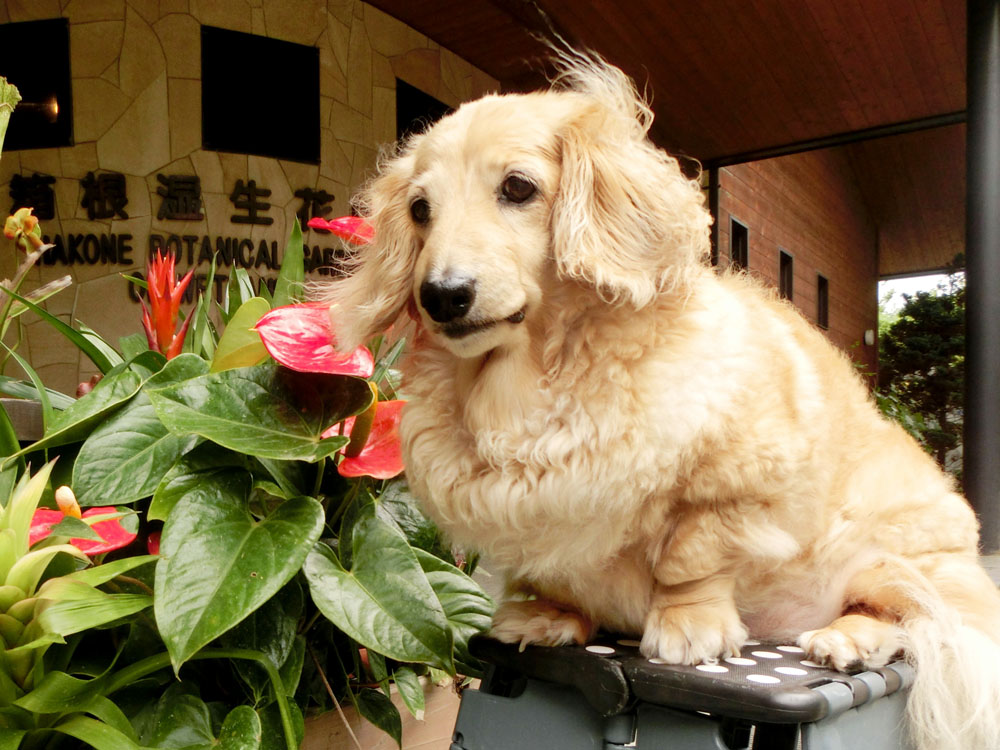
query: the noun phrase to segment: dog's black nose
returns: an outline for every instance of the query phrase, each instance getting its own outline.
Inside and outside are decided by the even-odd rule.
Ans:
[[[420,304],[425,309],[433,321],[440,323],[447,323],[464,317],[469,311],[475,298],[475,281],[464,277],[447,277],[436,281],[425,280],[420,286]]]

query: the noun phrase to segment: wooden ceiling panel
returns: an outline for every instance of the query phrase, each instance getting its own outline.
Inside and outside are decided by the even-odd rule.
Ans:
[[[965,173],[965,125],[948,127],[863,142],[846,147],[873,219],[879,228],[879,272],[881,276],[900,275],[943,268],[951,264],[957,254],[965,252],[965,180],[955,178]]]
[[[964,2],[957,0],[710,0],[687,2],[588,0],[372,0],[376,6],[400,18],[500,80],[510,90],[539,84],[539,62],[545,50],[530,34],[546,31],[545,16],[571,42],[591,47],[625,69],[642,86],[648,83],[657,116],[653,137],[663,146],[706,160],[846,132],[964,110]]]
[[[650,94],[656,118],[650,137],[668,150],[707,162],[850,132],[963,112],[965,108],[965,1],[955,0],[370,0],[375,6],[400,19],[500,80],[506,90],[525,90],[543,85],[546,48],[530,35],[556,31],[572,44],[592,48],[629,73]],[[875,141],[850,147],[850,155],[882,233],[881,274],[893,274],[939,267],[960,251],[964,241],[964,127],[907,136],[897,143]]]

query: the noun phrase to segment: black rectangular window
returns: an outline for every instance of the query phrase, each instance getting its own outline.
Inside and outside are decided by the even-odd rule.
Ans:
[[[824,329],[829,329],[829,283],[827,278],[818,273],[817,278],[817,322],[820,327]]]
[[[72,146],[73,118],[69,48],[69,25],[66,17],[48,20],[0,24],[0,74],[17,87],[22,98],[12,114],[4,142],[4,150],[15,150]]]
[[[793,268],[793,257],[788,253],[784,251],[779,251],[779,292],[782,298],[792,300],[793,296],[793,279],[794,275]]]
[[[744,225],[736,220],[731,218],[730,241],[730,248],[731,264],[734,269],[744,269],[748,268],[749,239],[748,228]]]
[[[442,102],[400,79],[396,80],[397,139],[402,139],[410,135],[422,132],[439,119],[453,111],[452,109]]]
[[[203,147],[210,150],[250,154],[309,163],[318,163],[320,159],[320,127],[319,48],[208,26],[201,27],[202,91],[202,129]]]

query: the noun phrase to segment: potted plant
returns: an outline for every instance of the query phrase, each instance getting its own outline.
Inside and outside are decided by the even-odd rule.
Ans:
[[[327,311],[294,301],[304,277],[301,230],[295,224],[273,296],[254,287],[245,271],[234,269],[222,304],[202,298],[181,322],[180,300],[191,274],[177,281],[172,257],[153,259],[146,279],[132,279],[146,290],[143,330],[112,345],[90,330],[73,330],[11,287],[9,298],[56,327],[92,360],[103,376],[77,400],[50,391],[17,353],[29,380],[0,377],[0,388],[39,399],[45,425],[41,439],[22,448],[0,408],[0,562],[0,632],[6,654],[0,662],[0,747],[57,747],[63,741],[100,748],[168,747],[297,748],[302,741],[304,713],[347,705],[400,742],[400,716],[390,692],[414,715],[422,713],[425,680],[477,673],[466,646],[470,635],[488,626],[493,603],[467,575],[471,562],[457,560],[407,492],[398,445],[398,375],[393,367],[405,344],[379,339],[345,357],[333,351]],[[364,241],[363,234],[342,231],[351,241]]]

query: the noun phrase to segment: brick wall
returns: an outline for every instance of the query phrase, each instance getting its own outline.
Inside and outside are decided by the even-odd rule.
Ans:
[[[793,301],[810,322],[817,322],[817,273],[829,279],[829,338],[872,372],[877,370],[877,347],[863,344],[865,330],[877,330],[877,228],[870,218],[851,167],[842,152],[832,148],[721,169],[719,200],[719,263],[729,263],[731,218],[737,220],[749,229],[749,270],[772,285],[778,286],[779,251],[789,253],[794,259]]]

